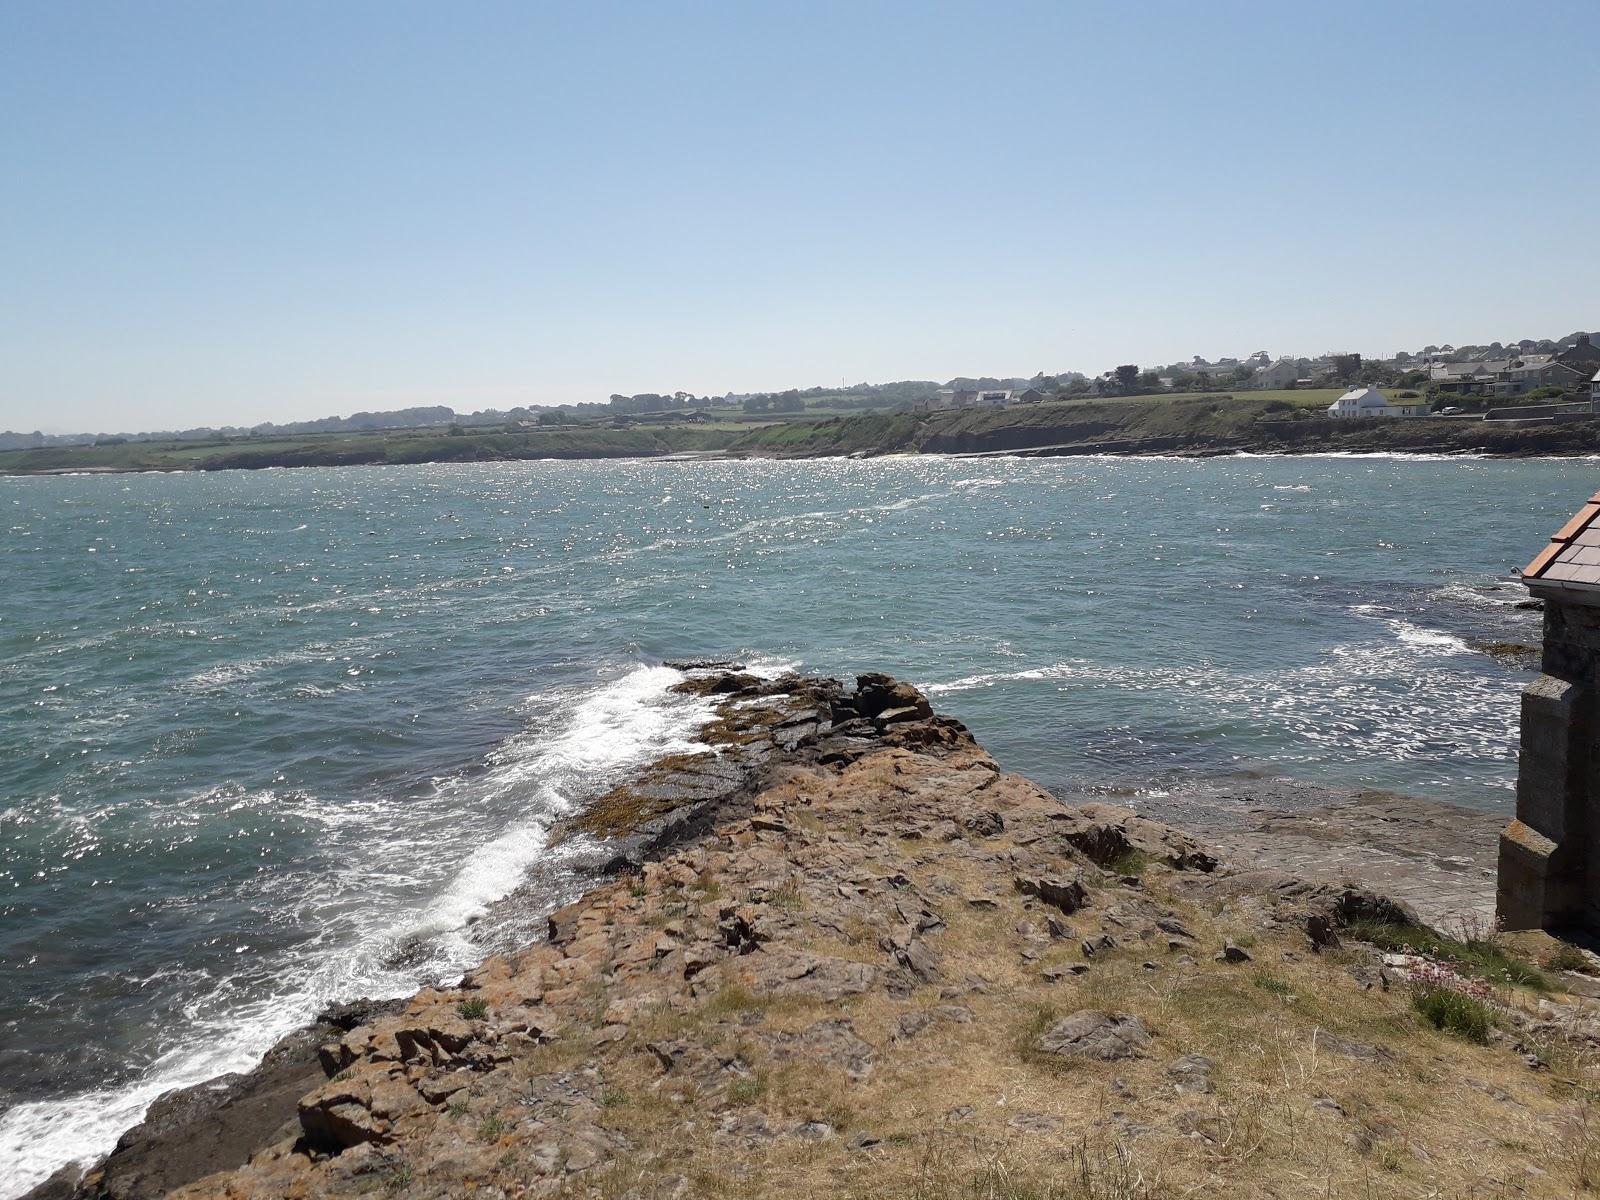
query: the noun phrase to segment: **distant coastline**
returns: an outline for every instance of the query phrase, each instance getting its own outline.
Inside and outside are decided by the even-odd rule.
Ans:
[[[1241,453],[1443,453],[1501,457],[1580,456],[1600,453],[1600,419],[1524,424],[1439,416],[1413,420],[1331,421],[1310,405],[1281,398],[1204,394],[1175,398],[1079,400],[921,413],[900,411],[764,422],[699,422],[590,424],[526,430],[451,432],[436,429],[169,442],[141,441],[0,451],[0,475],[118,473],[561,459],[668,458],[801,458],[903,454],[1062,456],[1097,454],[1207,456]]]

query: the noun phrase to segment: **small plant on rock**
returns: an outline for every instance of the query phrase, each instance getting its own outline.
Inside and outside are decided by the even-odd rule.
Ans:
[[[477,1129],[477,1135],[480,1140],[486,1142],[493,1142],[511,1130],[511,1124],[496,1114],[484,1120]]]
[[[388,1172],[384,1179],[385,1189],[391,1191],[400,1191],[415,1181],[416,1177],[415,1169],[409,1164],[403,1163],[396,1166]]]
[[[1557,971],[1586,972],[1591,970],[1588,959],[1577,947],[1567,944],[1562,944],[1541,959],[1541,964],[1546,970]]]
[[[1149,855],[1138,849],[1130,847],[1106,864],[1106,870],[1115,875],[1125,877],[1140,877],[1145,873],[1151,862]]]
[[[471,998],[460,1002],[457,1006],[457,1012],[464,1020],[482,1020],[488,1015],[488,1007],[487,1002],[480,998]]]

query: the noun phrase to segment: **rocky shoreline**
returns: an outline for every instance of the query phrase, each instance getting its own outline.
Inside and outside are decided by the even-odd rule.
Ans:
[[[936,714],[920,691],[885,676],[762,679],[724,663],[688,663],[682,689],[717,701],[704,752],[665,758],[569,820],[558,836],[594,840],[607,880],[547,917],[547,938],[490,958],[452,989],[427,989],[405,1002],[344,1006],[281,1042],[257,1070],[165,1096],[92,1172],[64,1172],[31,1193],[32,1200],[406,1196],[973,1195],[950,1180],[1070,1172],[1128,1187],[1061,1195],[1164,1196],[1159,1186],[1234,1186],[1237,1194],[1280,1195],[1291,1178],[1380,1176],[1374,1194],[1403,1194],[1406,1179],[1570,1195],[1571,1175],[1504,1146],[1544,1147],[1590,1075],[1600,1021],[1552,975],[1535,995],[1508,985],[1493,995],[1497,1031],[1478,1045],[1418,1024],[1406,999],[1416,957],[1377,951],[1352,936],[1471,914],[1495,822],[1392,796],[1348,797],[1261,780],[1249,796],[1195,793],[1147,810],[1203,832],[1201,839],[1094,797],[1057,797],[999,768],[958,721]],[[1426,1097],[1460,1078],[1475,1080],[1441,1121]]]

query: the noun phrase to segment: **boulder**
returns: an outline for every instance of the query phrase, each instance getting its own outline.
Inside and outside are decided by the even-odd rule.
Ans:
[[[1144,1048],[1150,1043],[1150,1034],[1137,1016],[1084,1009],[1074,1013],[1060,1021],[1038,1039],[1036,1049],[1041,1053],[1059,1056],[1111,1061],[1143,1056]]]
[[[1190,1054],[1175,1060],[1166,1066],[1166,1073],[1179,1093],[1208,1093],[1215,1091],[1210,1076],[1214,1064],[1206,1057],[1196,1054]]]

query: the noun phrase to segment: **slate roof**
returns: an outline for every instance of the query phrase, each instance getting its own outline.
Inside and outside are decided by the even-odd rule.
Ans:
[[[1522,570],[1522,579],[1529,585],[1541,584],[1594,592],[1600,595],[1600,525],[1595,522],[1600,516],[1600,493],[1596,493],[1552,538],[1551,542]]]

